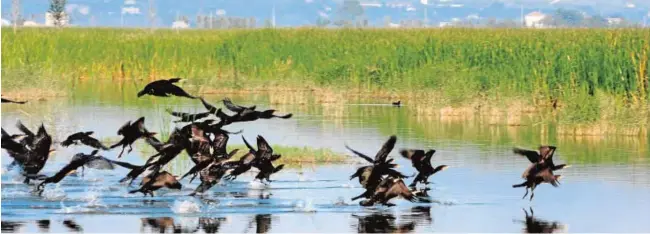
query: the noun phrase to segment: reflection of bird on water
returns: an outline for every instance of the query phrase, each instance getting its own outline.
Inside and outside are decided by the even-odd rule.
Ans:
[[[558,222],[550,222],[543,220],[535,218],[532,207],[530,209],[530,216],[524,208],[523,210],[525,214],[525,221],[518,221],[524,223],[526,227],[525,227],[524,231],[528,233],[552,233],[558,231],[565,231],[565,225]]]
[[[257,216],[256,214],[249,224],[247,228],[244,232],[247,232],[250,227],[251,229],[254,222],[256,226],[256,232],[259,233],[266,233],[270,230],[271,226],[272,217],[271,214],[258,214]]]
[[[22,222],[6,221],[1,221],[1,228],[2,232],[16,232],[16,230],[20,228],[23,224]]]
[[[44,219],[46,220],[40,220],[36,221],[38,227],[40,232],[49,232],[50,226],[50,220]]]
[[[77,232],[83,232],[83,228],[75,222],[72,220],[64,220],[63,223],[64,227],[65,226],[72,231]]]
[[[227,221],[225,217],[219,217],[217,218],[199,218],[199,223],[205,233],[218,233],[220,228],[221,222]]]
[[[161,233],[165,233],[169,230],[174,233],[194,233],[198,231],[198,227],[196,227],[192,230],[190,230],[186,227],[179,225],[175,224],[174,218],[168,217],[158,217],[156,218],[141,218],[142,223],[141,224],[141,228],[140,232],[144,232],[147,226],[151,227],[151,230]]]
[[[391,214],[386,214],[376,213],[371,215],[363,216],[358,216],[353,214],[352,216],[358,219],[358,224],[356,225],[358,233],[403,233],[412,232],[415,228],[415,222],[411,221],[404,224],[398,225],[395,222],[395,217]]]
[[[417,223],[421,222],[425,223],[429,226],[431,224],[433,220],[431,216],[431,207],[429,206],[417,206],[411,208],[409,213],[405,214],[401,216],[402,219],[415,221]]]

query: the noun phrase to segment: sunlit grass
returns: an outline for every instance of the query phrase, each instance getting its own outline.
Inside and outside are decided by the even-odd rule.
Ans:
[[[27,87],[75,87],[84,83],[106,80],[120,86],[140,86],[153,79],[169,77],[187,77],[190,81],[187,86],[195,92],[227,88],[234,90],[246,88],[271,89],[275,87],[333,90],[368,91],[397,96],[418,95],[413,101],[427,107],[432,102],[449,106],[488,105],[508,106],[514,102],[522,102],[541,110],[551,111],[556,105],[557,121],[566,124],[607,122],[625,125],[647,125],[649,100],[650,29],[573,29],[539,30],[504,29],[332,30],[313,29],[207,30],[187,30],[182,33],[166,30],[151,31],[134,29],[21,29],[15,34],[3,27],[2,42],[2,89],[10,91]],[[133,101],[135,96],[129,95],[123,101]]]

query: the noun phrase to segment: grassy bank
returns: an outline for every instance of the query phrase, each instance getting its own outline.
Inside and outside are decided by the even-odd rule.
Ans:
[[[21,29],[16,34],[2,28],[2,92],[38,87],[70,87],[84,80],[112,80],[139,86],[152,79],[176,76],[189,78],[199,92],[209,92],[213,89],[222,90],[317,89],[324,95],[340,95],[341,90],[368,95],[382,95],[385,99],[406,97],[423,114],[430,113],[429,106],[449,107],[442,115],[461,115],[465,111],[491,112],[545,112],[549,120],[570,124],[624,124],[648,126],[650,94],[648,68],[650,64],[650,30],[636,29],[613,30],[591,29],[528,30],[516,29],[440,29],[418,30],[330,30],[312,29],[207,31],[203,30],[176,31],[160,30],[153,33],[141,30],[103,29]],[[497,111],[485,107],[496,107]]]

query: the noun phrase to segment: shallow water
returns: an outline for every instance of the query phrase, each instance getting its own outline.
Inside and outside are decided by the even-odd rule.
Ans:
[[[433,159],[433,165],[446,164],[451,168],[431,177],[431,203],[413,203],[397,199],[394,207],[362,207],[349,199],[363,192],[357,181],[347,179],[363,161],[350,155],[351,163],[342,165],[301,165],[288,168],[273,176],[274,181],[268,187],[252,182],[252,173],[241,176],[234,181],[213,187],[203,198],[186,197],[198,184],[198,179],[191,183],[184,179],[182,191],[160,189],[154,198],[128,193],[129,188],[116,182],[126,173],[125,169],[106,171],[86,169],[84,177],[70,175],[57,185],[48,185],[42,198],[32,194],[33,186],[24,185],[16,172],[5,170],[11,159],[2,151],[2,230],[22,232],[65,232],[79,230],[86,232],[156,232],[161,228],[186,232],[374,232],[410,231],[415,232],[539,232],[551,230],[569,232],[650,232],[650,224],[646,220],[650,210],[650,164],[647,139],[622,137],[572,138],[553,135],[554,127],[530,124],[517,127],[484,124],[473,120],[455,120],[424,118],[406,107],[396,108],[389,105],[366,105],[381,103],[376,100],[348,100],[347,104],[316,104],[307,99],[306,103],[272,95],[227,95],[237,102],[294,113],[294,118],[287,120],[266,120],[229,126],[228,130],[244,130],[242,135],[251,140],[257,135],[263,135],[271,144],[323,148],[346,153],[345,144],[373,156],[389,135],[396,134],[399,142],[391,154],[400,165],[399,170],[408,175],[415,173],[412,165],[397,154],[400,148],[433,148],[438,150]],[[144,98],[136,100],[127,95],[111,99],[80,92],[71,97],[31,102],[25,105],[2,105],[2,127],[11,133],[16,132],[15,123],[18,118],[32,128],[43,122],[55,140],[63,140],[68,134],[78,131],[94,131],[95,136],[109,142],[117,140],[116,131],[124,122],[145,116],[148,129],[161,133],[163,140],[174,125],[164,109],[199,111],[202,107],[199,101],[173,98],[168,99]],[[537,187],[534,201],[522,200],[524,189],[512,189],[511,184],[520,183],[520,175],[529,163],[526,159],[512,154],[511,147],[516,145],[532,148],[541,143],[549,143],[558,146],[556,161],[573,165],[557,174],[563,174],[561,187],[555,188],[547,184]],[[77,152],[90,152],[89,147],[58,148],[41,173],[50,175],[56,172]],[[141,165],[152,150],[140,141],[123,160]],[[184,173],[192,164],[184,154],[172,162],[167,169],[176,174]],[[228,143],[242,144],[241,136],[235,134]],[[100,153],[108,158],[115,158],[119,150]],[[529,215],[532,208],[534,216],[527,227],[525,210]],[[207,96],[214,104],[225,95]]]

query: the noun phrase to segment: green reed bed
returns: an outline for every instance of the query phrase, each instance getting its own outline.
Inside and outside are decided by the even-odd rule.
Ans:
[[[97,79],[110,79],[141,84],[151,79],[173,76],[188,77],[193,84],[232,88],[275,85],[302,87],[331,87],[361,90],[376,90],[407,94],[416,90],[420,92],[436,92],[440,102],[451,104],[465,103],[475,100],[489,100],[506,104],[511,100],[521,100],[539,107],[551,109],[554,104],[560,111],[561,121],[581,123],[603,120],[617,120],[622,123],[647,124],[649,100],[650,29],[570,29],[542,30],[508,29],[419,29],[399,30],[389,29],[361,30],[295,29],[223,30],[186,30],[182,31],[160,30],[152,33],[147,30],[127,29],[20,29],[16,34],[3,27],[2,40],[2,84],[5,89],[14,89],[46,82],[48,87],[57,82],[62,86],[72,86],[76,80]]]

